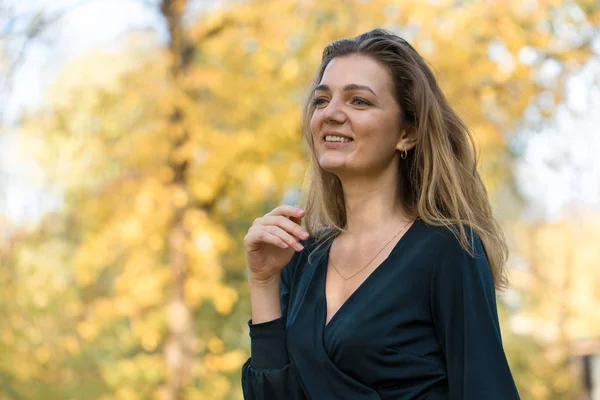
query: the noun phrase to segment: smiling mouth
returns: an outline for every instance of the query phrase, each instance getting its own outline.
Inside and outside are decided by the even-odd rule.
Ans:
[[[324,142],[331,143],[344,143],[351,142],[354,140],[346,137],[330,135],[328,135],[324,137]]]

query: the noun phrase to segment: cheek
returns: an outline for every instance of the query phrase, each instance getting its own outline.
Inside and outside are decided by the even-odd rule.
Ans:
[[[363,138],[370,138],[368,139],[377,138],[381,133],[381,132],[385,131],[387,123],[378,115],[369,115],[365,113],[356,115],[352,120],[352,128],[356,131],[357,135]]]
[[[310,128],[313,135],[314,137],[319,132],[321,124],[322,124],[322,119],[317,111],[314,111],[310,121]]]
[[[366,139],[360,144],[368,146],[376,147],[379,151],[383,149],[395,148],[397,139],[398,126],[394,121],[385,116],[372,116],[372,115],[367,118],[358,118],[353,120],[353,127],[361,139]]]

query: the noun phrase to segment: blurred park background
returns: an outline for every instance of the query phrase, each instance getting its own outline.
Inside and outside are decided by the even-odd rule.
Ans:
[[[300,109],[324,46],[335,39],[351,37],[375,27],[387,28],[410,41],[432,65],[449,100],[473,131],[480,151],[480,166],[496,212],[509,239],[511,288],[498,295],[505,349],[523,399],[600,399],[600,13],[598,0],[277,0],[211,1],[187,0],[0,0],[0,399],[241,399],[240,368],[249,355],[248,320],[250,316],[242,239],[253,220],[279,204],[299,202],[307,158],[300,139]]]

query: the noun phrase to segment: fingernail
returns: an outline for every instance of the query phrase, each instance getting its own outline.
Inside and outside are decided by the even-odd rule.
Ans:
[[[307,233],[309,232],[303,231],[302,230],[301,235],[303,238],[308,238],[309,234]]]

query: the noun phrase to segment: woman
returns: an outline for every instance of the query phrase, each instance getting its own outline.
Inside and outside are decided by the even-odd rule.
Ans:
[[[242,382],[245,399],[431,399],[508,400],[519,398],[502,346],[494,290],[505,285],[506,244],[500,229],[493,217],[485,189],[476,168],[473,141],[465,125],[447,103],[426,61],[404,40],[379,28],[352,39],[339,40],[326,47],[305,111],[304,135],[312,151],[306,209],[282,205],[255,221],[244,240],[249,268],[251,357],[243,367]],[[306,232],[299,224],[304,217]]]

